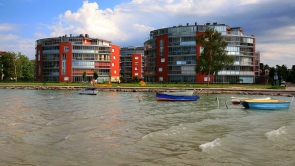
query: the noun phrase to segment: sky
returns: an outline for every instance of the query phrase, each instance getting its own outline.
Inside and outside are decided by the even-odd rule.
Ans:
[[[256,39],[256,51],[259,51],[261,56],[260,62],[271,67],[278,65],[285,65],[290,69],[295,63],[295,0],[183,0],[0,0],[0,50],[14,52],[16,53],[20,52],[31,59],[35,59],[35,43],[38,39],[68,35],[88,34],[92,38],[98,38],[108,40],[121,47],[136,46],[143,46],[144,42],[149,36],[150,31],[168,27],[190,24],[204,24],[208,22],[215,22],[228,25],[230,27],[240,27],[245,31],[246,35],[255,35]]]

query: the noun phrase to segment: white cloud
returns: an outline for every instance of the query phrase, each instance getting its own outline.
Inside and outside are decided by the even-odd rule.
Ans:
[[[155,29],[155,28],[143,25],[137,24],[133,24],[133,29],[136,30],[140,31],[141,32],[147,32],[147,33]]]
[[[13,52],[17,53],[20,52],[24,55],[28,56],[29,59],[34,59],[35,41],[35,39],[21,38],[17,36],[13,35],[10,35],[4,36],[0,34],[0,50],[6,51]],[[7,40],[3,40],[4,37]],[[8,41],[9,38],[9,43]]]
[[[10,24],[4,23],[2,24],[0,24],[0,33],[2,31],[6,31],[17,30],[18,26],[14,24]]]
[[[72,34],[76,35],[81,34],[88,34],[92,37],[97,37],[112,41],[115,44],[121,44],[127,42],[125,41],[138,41],[139,38],[143,39],[149,36],[149,31],[156,29],[152,27],[160,28],[167,26],[167,22],[171,22],[171,19],[186,14],[196,14],[200,15],[205,14],[213,10],[223,2],[215,2],[199,1],[198,3],[192,0],[172,0],[168,1],[152,0],[134,0],[129,3],[123,3],[116,6],[113,10],[108,8],[104,10],[99,9],[99,5],[95,2],[91,3],[87,1],[84,1],[82,7],[75,11],[68,10],[63,14],[60,15],[55,23],[48,27],[52,30],[51,37],[66,35],[64,34]],[[170,23],[171,27],[174,23]],[[140,42],[143,44],[144,40]],[[205,6],[211,6],[209,7],[203,7]],[[129,46],[131,42],[128,43]]]
[[[47,34],[42,33],[38,32],[37,32],[33,35],[38,39],[40,39],[48,37]]]
[[[240,4],[242,5],[253,4],[258,3],[258,0],[248,0],[246,1],[241,1]]]
[[[3,41],[3,43],[17,40],[19,37],[15,35],[11,34],[8,34],[4,35],[0,34],[0,43],[2,43]]]

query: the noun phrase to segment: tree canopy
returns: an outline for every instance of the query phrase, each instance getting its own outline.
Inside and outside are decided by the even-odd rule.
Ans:
[[[34,79],[35,75],[35,60],[29,60],[29,58],[27,56],[23,55],[20,53],[17,54],[13,52],[0,52],[0,81],[2,78],[2,73],[3,75],[3,80],[15,80],[15,81],[19,80],[30,81]]]
[[[98,73],[95,71],[94,70],[93,78],[96,79],[98,78]]]
[[[197,57],[197,60],[195,68],[196,73],[198,73],[207,74],[210,78],[210,74],[217,75],[219,71],[223,70],[223,69],[232,65],[234,60],[232,56],[228,56],[227,53],[226,49],[227,45],[227,42],[222,39],[221,33],[217,31],[212,28],[208,28],[205,32],[200,34],[201,35],[197,35],[197,41],[196,39],[197,44],[200,44],[203,49],[201,49],[201,55]],[[207,84],[209,85],[209,78]]]

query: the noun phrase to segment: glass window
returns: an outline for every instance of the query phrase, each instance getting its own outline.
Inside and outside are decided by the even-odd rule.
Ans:
[[[162,72],[162,68],[159,68],[159,72]]]
[[[66,60],[66,54],[62,54],[62,60]]]
[[[64,52],[69,52],[69,46],[65,46],[64,48]]]
[[[165,62],[165,58],[161,58],[161,62]]]

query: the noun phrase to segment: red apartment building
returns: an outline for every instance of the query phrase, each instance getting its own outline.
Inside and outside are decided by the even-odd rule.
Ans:
[[[120,70],[122,81],[126,81],[131,80],[136,76],[140,79],[142,79],[144,78],[143,74],[144,64],[144,47],[122,47],[120,51],[120,64],[121,70]]]
[[[36,41],[36,75],[38,81],[61,82],[73,82],[92,81],[94,72],[98,73],[97,81],[100,82],[108,81],[110,78],[112,82],[118,82],[120,75],[120,47],[111,43],[111,42],[106,40],[95,38],[90,38],[88,34],[76,36],[67,36],[67,35],[59,37],[51,38],[40,39]],[[83,80],[82,74],[86,71],[86,80]]]

